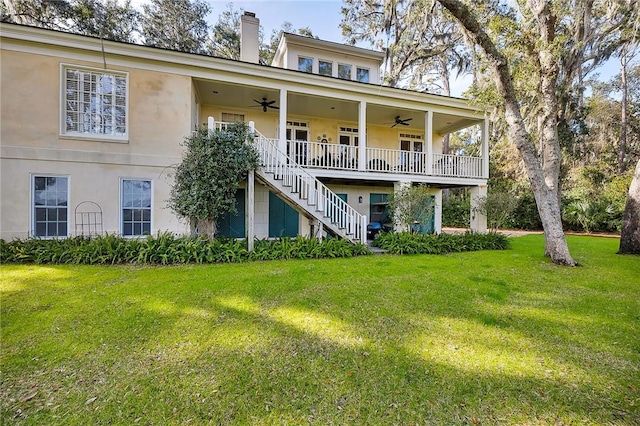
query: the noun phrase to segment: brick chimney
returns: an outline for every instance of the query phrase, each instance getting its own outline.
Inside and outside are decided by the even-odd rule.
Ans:
[[[245,11],[241,18],[241,23],[240,34],[241,38],[240,47],[240,60],[247,62],[259,63],[259,19],[255,17],[255,13]]]

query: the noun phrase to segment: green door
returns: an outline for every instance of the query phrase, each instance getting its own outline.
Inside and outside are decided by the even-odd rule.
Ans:
[[[236,200],[236,205],[237,213],[233,214],[227,213],[222,217],[218,219],[218,224],[217,235],[221,237],[239,238],[243,238],[246,236],[245,213],[245,189],[238,189],[235,194]]]
[[[299,225],[299,213],[281,199],[271,192],[269,194],[269,237],[294,237],[298,235]]]

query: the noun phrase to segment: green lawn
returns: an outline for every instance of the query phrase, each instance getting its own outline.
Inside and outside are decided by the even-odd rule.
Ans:
[[[224,265],[165,267],[118,267],[1,265],[1,399],[3,424],[71,425],[76,424],[423,424],[640,425],[640,258],[616,255],[617,238],[569,237],[571,252],[583,266],[576,268],[556,267],[542,256],[542,235],[513,238],[510,250],[463,253],[441,256],[372,256],[344,259],[260,262]]]

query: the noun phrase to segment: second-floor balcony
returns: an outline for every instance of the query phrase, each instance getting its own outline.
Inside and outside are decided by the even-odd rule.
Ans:
[[[290,158],[303,167],[333,170],[433,176],[482,179],[488,177],[483,175],[483,157],[443,154],[433,154],[430,159],[426,152],[411,151],[368,147],[364,149],[365,157],[364,162],[360,161],[361,150],[358,146],[344,145],[333,143],[326,143],[289,140],[287,144],[287,152]]]

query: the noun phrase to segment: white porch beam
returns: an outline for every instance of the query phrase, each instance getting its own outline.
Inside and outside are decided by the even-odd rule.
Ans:
[[[482,175],[483,177],[489,179],[489,121],[488,117],[485,117],[482,124],[482,168],[483,166]]]
[[[287,105],[288,93],[287,89],[280,89],[279,100],[279,138],[278,147],[281,152],[286,153],[286,145],[287,143],[286,138],[287,116]]]
[[[486,215],[478,210],[482,201],[486,199],[487,193],[487,185],[479,185],[471,188],[471,194],[470,227],[472,232],[485,233],[487,232],[487,219]]]
[[[366,115],[367,105],[366,101],[362,101],[359,103],[358,118],[358,137],[359,141],[358,150],[358,169],[361,171],[365,171],[367,158],[366,157],[366,148],[367,144],[366,137],[367,132],[366,125]]]
[[[433,172],[433,111],[430,110],[425,113],[425,140],[427,157],[426,166],[426,171],[427,175],[431,175]]]

